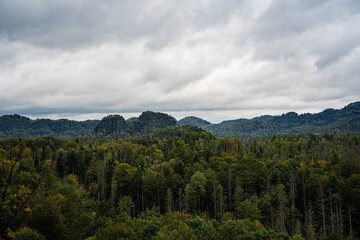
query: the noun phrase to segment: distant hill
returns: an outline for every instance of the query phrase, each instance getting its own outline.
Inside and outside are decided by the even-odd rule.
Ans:
[[[105,136],[112,135],[126,135],[127,131],[126,126],[126,122],[124,118],[122,116],[118,115],[109,115],[105,117],[95,126],[94,130],[94,134],[97,135],[101,135]]]
[[[146,111],[141,114],[138,118],[131,118],[126,121],[122,116],[118,115],[110,115],[103,118],[94,129],[94,134],[98,136],[133,136],[147,134],[151,133],[157,130],[172,127],[176,125],[176,119],[169,115],[164,113],[154,112],[150,111]]]
[[[4,115],[0,117],[0,138],[17,137],[28,137],[32,138],[44,136],[51,136],[63,138],[68,138],[73,136],[84,135],[88,135],[92,134],[94,128],[99,122],[99,120],[76,121],[64,119],[57,120],[45,119],[41,119],[33,120],[27,117],[21,116],[16,114],[14,115]]]
[[[190,116],[179,120],[177,123],[179,126],[191,125],[190,126],[204,127],[210,125],[211,125],[211,123],[203,119],[197,117],[191,116]]]
[[[107,136],[137,136],[147,134],[159,133],[159,130],[164,130],[176,126],[196,126],[212,133],[215,137],[222,138],[228,137],[235,138],[240,138],[245,141],[256,139],[268,138],[275,135],[280,136],[304,134],[324,134],[343,135],[348,133],[353,134],[360,134],[360,102],[356,102],[348,105],[341,109],[327,109],[319,113],[313,114],[308,113],[300,115],[294,112],[290,112],[279,116],[272,116],[266,115],[249,119],[240,118],[240,119],[224,121],[218,124],[213,124],[203,119],[194,116],[182,118],[178,121],[170,115],[164,113],[147,111],[142,113],[138,118],[134,117],[126,120],[120,115],[109,115],[100,120],[74,121],[65,119],[57,120],[43,119],[31,120],[30,118],[18,115],[5,115],[0,117],[0,138],[15,137],[31,137],[50,136],[66,138],[74,136],[84,135]],[[162,135],[165,131],[161,131]]]

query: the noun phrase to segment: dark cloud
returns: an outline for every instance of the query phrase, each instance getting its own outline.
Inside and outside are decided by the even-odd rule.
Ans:
[[[326,1],[295,0],[291,1],[262,0],[230,1],[211,0],[191,1],[165,1],[91,0],[77,1],[63,0],[53,1],[41,0],[33,2],[22,0],[0,0],[0,106],[0,114],[13,113],[58,117],[97,116],[108,113],[137,113],[148,109],[172,113],[180,117],[187,113],[207,117],[211,121],[260,115],[268,113],[276,114],[292,110],[300,112],[317,111],[329,107],[338,108],[359,99],[360,92],[358,63],[360,59],[360,6],[359,1],[330,0]]]
[[[66,0],[52,1],[42,0],[34,2],[19,0],[10,1],[6,0],[0,3],[0,34],[12,41],[23,41],[43,47],[67,48],[82,47],[92,44],[97,44],[107,40],[131,41],[141,38],[146,38],[149,42],[148,46],[155,47],[165,45],[170,41],[190,31],[198,29],[204,29],[225,21],[235,4],[230,1],[225,2],[219,1],[147,1],[111,0],[97,1],[93,0],[75,1]]]

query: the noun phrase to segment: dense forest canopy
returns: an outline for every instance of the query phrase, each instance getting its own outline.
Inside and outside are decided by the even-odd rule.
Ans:
[[[334,136],[299,135],[290,137],[274,137],[270,139],[245,143],[238,139],[215,139],[213,135],[198,128],[185,126],[160,129],[145,136],[117,138],[76,138],[69,140],[51,137],[31,138],[11,138],[0,140],[1,180],[0,195],[1,237],[5,239],[214,239],[353,239],[360,238],[360,139],[357,135]],[[125,123],[120,119],[115,118],[116,126]]]

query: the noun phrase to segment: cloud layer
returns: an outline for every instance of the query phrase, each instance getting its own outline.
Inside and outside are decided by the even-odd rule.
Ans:
[[[340,0],[319,1],[301,0],[283,1],[259,0],[230,1],[210,0],[190,1],[148,0],[144,1],[112,0],[97,1],[43,0],[32,1],[18,0],[2,0],[0,6],[0,114],[17,113],[31,115],[79,118],[100,116],[109,113],[120,113],[128,115],[146,110],[164,111],[179,117],[190,114],[200,116],[214,122],[226,119],[257,116],[264,114],[277,114],[291,110],[299,112],[318,111],[328,107],[340,108],[349,103],[360,99],[360,1]]]

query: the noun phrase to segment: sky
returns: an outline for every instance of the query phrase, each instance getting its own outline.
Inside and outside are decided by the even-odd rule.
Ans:
[[[266,114],[277,115],[291,111],[299,113],[319,112],[327,108],[341,108],[360,99],[360,0],[235,0],[83,0],[0,0],[0,114],[19,114],[36,118],[98,119],[108,114],[121,114],[126,118],[139,115],[144,110],[165,112],[179,119],[186,116],[198,116],[212,122],[241,118],[250,118]]]

